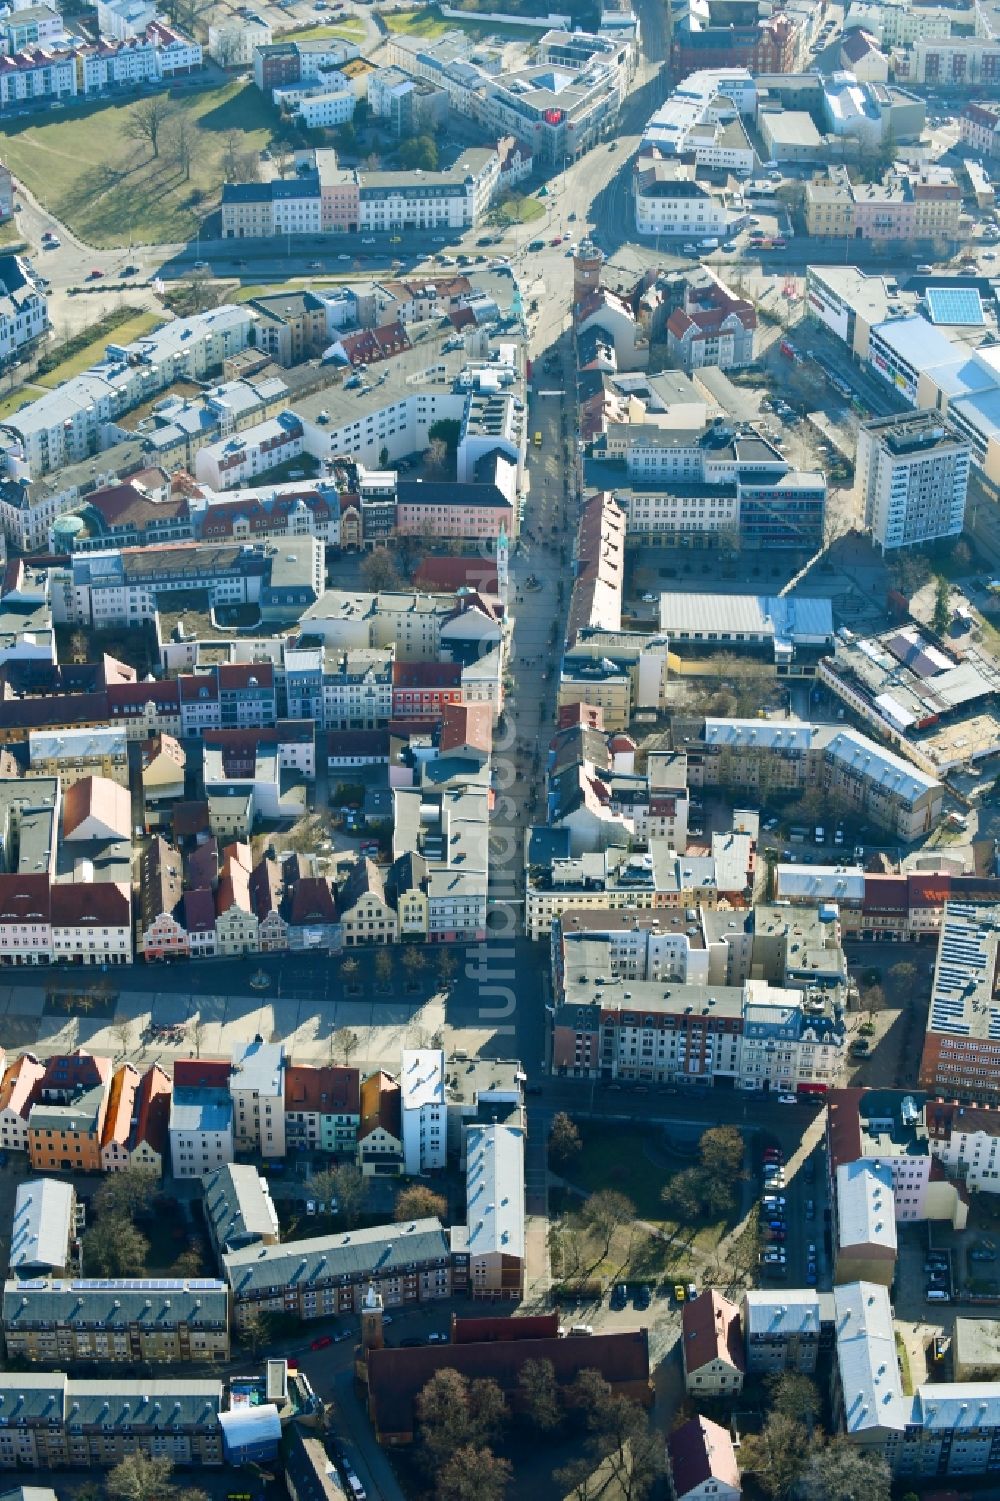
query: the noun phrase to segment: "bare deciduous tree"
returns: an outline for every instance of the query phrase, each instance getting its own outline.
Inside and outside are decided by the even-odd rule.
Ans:
[[[169,115],[169,105],[165,95],[155,95],[136,104],[126,117],[124,124],[124,133],[128,139],[149,143],[154,159],[159,157],[159,141]]]
[[[186,181],[190,180],[196,137],[192,127],[186,115],[179,115],[171,127],[168,140],[168,147],[171,158],[182,172]]]

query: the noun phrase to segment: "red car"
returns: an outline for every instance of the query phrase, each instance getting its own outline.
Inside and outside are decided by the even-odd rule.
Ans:
[[[550,240],[550,245],[553,247],[561,246],[562,240],[560,236],[557,236]]]
[[[311,1350],[319,1350],[327,1347],[333,1344],[333,1338],[329,1335],[323,1335],[317,1337],[312,1341],[310,1346]]]
[[[98,279],[103,278],[104,274],[102,270],[96,268],[92,268],[89,274],[89,279]]]

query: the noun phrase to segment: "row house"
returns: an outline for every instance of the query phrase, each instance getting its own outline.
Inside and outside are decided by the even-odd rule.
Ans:
[[[166,732],[162,732],[141,743],[139,756],[143,806],[143,822],[147,831],[169,826],[173,804],[184,797],[185,790],[186,752],[178,739]]]
[[[397,941],[399,928],[397,913],[387,898],[385,880],[381,869],[370,858],[361,857],[354,863],[339,891],[339,902],[343,944],[345,949],[361,946],[389,944]]]
[[[241,1046],[234,1052],[229,1079],[229,1085],[234,1107],[235,1150],[270,1158],[283,1158],[285,1154],[285,1079],[286,1065],[284,1045],[264,1043],[258,1038],[252,1042]]]
[[[392,717],[435,721],[440,719],[447,705],[461,705],[464,701],[463,672],[461,663],[431,662],[396,662],[393,666],[391,710]]]
[[[131,1127],[140,1081],[140,1074],[133,1064],[125,1062],[113,1073],[100,1146],[100,1164],[103,1172],[123,1172],[130,1165],[129,1142]]]
[[[988,903],[1000,901],[1000,878],[959,875],[946,870],[933,871],[909,870],[898,875],[866,872],[861,865],[809,866],[778,864],[775,870],[775,899],[795,907],[815,907],[819,902],[835,905],[843,936],[871,941],[916,942],[938,939],[948,901]]]
[[[155,1063],[142,1075],[130,1062],[125,1062],[114,1073],[102,1132],[100,1152],[102,1171],[119,1172],[132,1167],[141,1167],[161,1175],[167,1139],[171,1084],[165,1072]]]
[[[237,1328],[259,1314],[284,1313],[305,1321],[358,1313],[371,1287],[387,1309],[440,1302],[452,1293],[452,1262],[449,1235],[435,1218],[399,1224],[385,1225],[265,1247],[253,1246],[230,1253],[222,1259],[233,1302],[233,1315]]]
[[[72,1054],[50,1056],[37,1087],[27,1120],[27,1151],[32,1168],[41,1172],[101,1171],[101,1144],[110,1099],[112,1072],[111,1060],[78,1050]]]
[[[6,1417],[0,1429],[0,1470],[31,1470],[96,1469],[110,1467],[137,1451],[151,1458],[166,1458],[180,1466],[222,1466],[223,1438],[219,1417],[223,1404],[222,1382],[186,1376],[96,1379],[74,1379],[61,1372],[38,1373],[3,1373],[0,1377],[0,1409]]]
[[[402,1121],[402,1088],[399,1082],[384,1071],[378,1071],[364,1080],[360,1090],[360,1118],[357,1137],[358,1164],[364,1176],[401,1175],[405,1166]]]
[[[250,895],[250,846],[235,842],[225,848],[215,898],[216,912],[215,953],[222,955],[239,955],[257,952],[259,947],[258,928]]]
[[[207,1279],[169,1281],[137,1278],[120,1280],[57,1279],[9,1280],[4,1284],[2,1310],[3,1333],[8,1355],[33,1365],[53,1367],[98,1362],[108,1365],[229,1360],[230,1354],[228,1292],[225,1282]]]
[[[175,1063],[168,1126],[168,1136],[172,1174],[176,1178],[203,1178],[224,1164],[233,1162],[235,1153],[234,1102],[229,1087],[231,1067],[229,1061],[198,1059],[178,1059]]]
[[[48,875],[0,875],[0,964],[25,965],[58,962],[79,965],[128,964],[132,959],[132,915],[129,889],[112,881],[52,883]]]
[[[612,981],[589,966],[569,973],[552,1017],[552,1071],[555,1075],[610,1080],[625,1080],[706,1088],[720,1085],[754,1091],[822,1093],[836,1083],[844,1063],[847,1033],[839,1003],[754,979],[742,985],[664,985],[662,981],[630,981],[626,991],[620,978]]]
[[[340,1156],[353,1156],[356,1150],[361,1117],[361,1087],[359,1069],[331,1065],[323,1067],[289,1064],[285,1070],[285,1119],[287,1147],[290,1152],[317,1152]]]
[[[0,1149],[10,1151],[28,1151],[28,1117],[47,1067],[32,1054],[25,1053],[5,1067],[0,1085]]]

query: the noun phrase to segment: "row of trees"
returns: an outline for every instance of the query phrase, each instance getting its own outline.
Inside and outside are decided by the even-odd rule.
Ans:
[[[594,1370],[582,1370],[569,1386],[559,1386],[551,1360],[529,1360],[520,1370],[516,1402],[518,1426],[542,1437],[574,1432],[586,1436],[580,1456],[553,1475],[559,1490],[583,1501],[608,1485],[627,1501],[643,1501],[664,1469],[662,1438],[652,1429],[646,1413],[626,1397],[616,1396],[608,1382]],[[439,1501],[503,1501],[511,1478],[511,1463],[493,1451],[512,1419],[500,1385],[490,1379],[469,1380],[454,1369],[445,1368],[435,1374],[419,1394],[416,1404],[420,1463],[435,1482],[435,1494]]]
[[[134,105],[126,115],[123,127],[126,138],[149,147],[153,160],[165,159],[177,167],[186,180],[190,179],[199,148],[199,131],[188,113],[173,103],[167,94],[155,94]],[[222,170],[223,181],[230,184],[256,181],[259,176],[259,163],[256,153],[244,149],[244,138],[239,131],[230,131],[223,147]]]
[[[400,947],[400,961],[408,983],[415,983],[428,966],[428,958],[423,948],[413,945],[405,944]],[[373,962],[376,979],[380,986],[388,986],[395,973],[396,960],[392,948],[381,947],[376,950]],[[454,977],[457,965],[454,955],[448,948],[441,946],[435,951],[434,968],[438,981],[446,988]],[[341,961],[341,972],[351,985],[360,968],[359,960],[349,955]]]

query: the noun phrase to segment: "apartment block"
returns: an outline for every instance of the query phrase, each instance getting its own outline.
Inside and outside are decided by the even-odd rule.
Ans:
[[[411,1177],[443,1169],[446,1163],[447,1147],[444,1054],[441,1049],[403,1049],[399,1080],[401,1091],[401,1118],[405,1173]]]
[[[969,441],[958,436],[937,413],[928,411],[871,420],[859,427],[856,484],[865,507],[865,523],[882,552],[901,547],[920,546],[940,538],[960,535],[963,529],[972,450]]]
[[[181,1059],[175,1063],[168,1129],[171,1169],[175,1177],[202,1178],[224,1164],[234,1161],[234,1104],[229,1087],[230,1063],[221,1061]]]
[[[237,1151],[259,1153],[264,1157],[284,1158],[285,1152],[285,1052],[283,1043],[269,1044],[256,1040],[241,1047],[234,1053],[229,1085],[233,1106],[235,1138],[234,1143]]]
[[[2,1317],[4,1339],[9,1357],[49,1367],[88,1362],[115,1364],[190,1362],[228,1360],[230,1354],[228,1292],[225,1282],[201,1278],[192,1283],[184,1279],[73,1280],[40,1278],[27,1281],[8,1279],[3,1288]]]
[[[746,1369],[748,1374],[770,1374],[786,1370],[812,1374],[816,1369],[820,1343],[820,1300],[816,1290],[783,1288],[774,1290],[749,1291],[744,1294],[742,1308],[743,1327],[746,1341]]]
[[[238,1328],[252,1312],[288,1312],[304,1320],[359,1312],[370,1285],[374,1287],[387,1309],[440,1300],[451,1294],[450,1239],[437,1220],[427,1219],[406,1224],[383,1226],[266,1247],[253,1246],[229,1253],[223,1259],[225,1276],[232,1294],[234,1318]]]
[[[951,901],[947,905],[941,929],[919,1075],[920,1086],[946,1099],[982,1103],[1000,1103],[1000,1039],[994,1039],[993,1017],[1000,988],[1000,906],[974,905]]]
[[[85,1469],[110,1467],[137,1450],[151,1457],[166,1456],[179,1466],[221,1466],[223,1447],[219,1415],[224,1400],[221,1382],[185,1376],[126,1378],[124,1374],[111,1379],[71,1378],[64,1373],[21,1372],[0,1374],[0,1411],[7,1415],[7,1422],[0,1426],[0,1469],[15,1470]]]
[[[323,1067],[288,1064],[285,1070],[285,1125],[288,1151],[317,1152],[353,1156],[356,1150],[360,1120],[360,1076],[357,1068],[330,1065]]]

